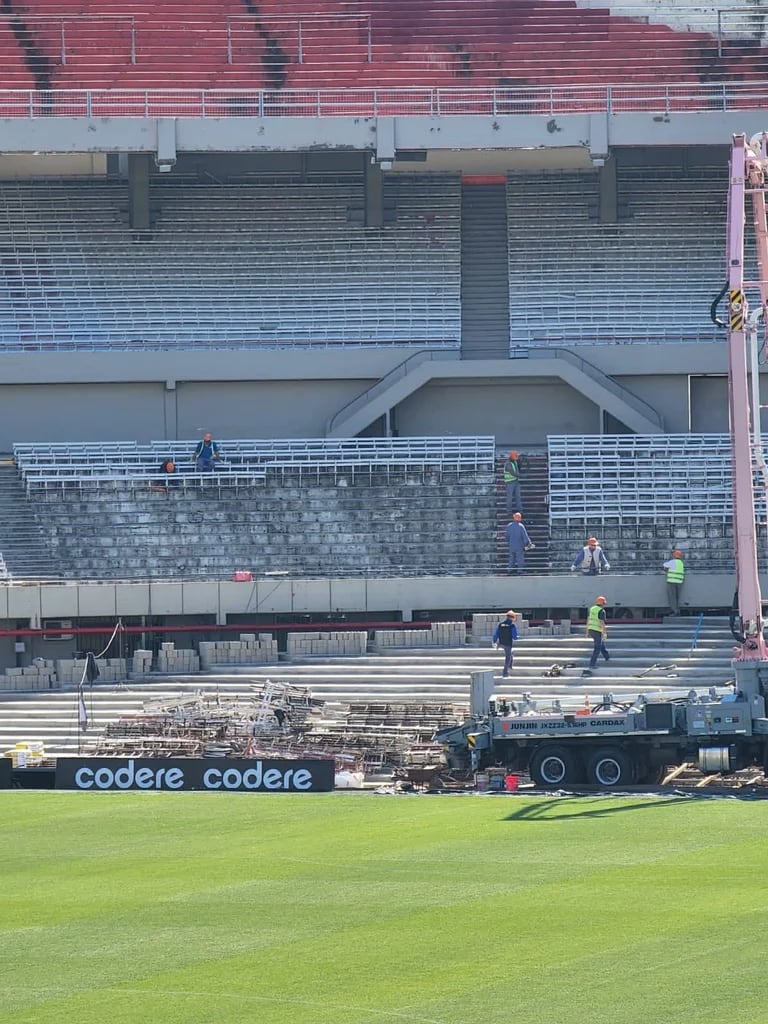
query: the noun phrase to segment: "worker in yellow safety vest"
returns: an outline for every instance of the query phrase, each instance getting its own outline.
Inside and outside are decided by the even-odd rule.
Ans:
[[[506,509],[508,514],[515,512],[523,512],[520,490],[520,478],[519,455],[518,451],[510,451],[508,458],[504,465],[503,478],[506,489]]]
[[[610,656],[605,644],[605,639],[607,634],[606,615],[605,607],[608,602],[604,596],[597,596],[593,605],[589,608],[586,627],[588,636],[593,642],[593,649],[590,662],[590,669],[595,669],[599,655],[602,654],[605,661],[610,661]]]
[[[672,553],[672,557],[667,561],[663,563],[663,567],[666,571],[667,604],[673,614],[678,615],[680,611],[680,597],[685,575],[685,569],[682,552],[676,548]]]

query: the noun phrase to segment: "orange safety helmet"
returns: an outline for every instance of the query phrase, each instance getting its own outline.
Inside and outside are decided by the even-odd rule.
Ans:
[[[596,545],[598,544],[598,540],[594,537],[590,537],[587,541],[587,545],[589,546]]]
[[[681,550],[675,549],[672,553],[672,557],[683,559],[683,554]]]
[[[509,458],[513,460],[517,460],[520,454],[516,451],[510,451],[509,454]]]
[[[515,512],[513,515],[513,520],[520,521],[523,519],[522,514],[519,512]]]
[[[607,601],[605,597],[603,596],[599,596],[595,598],[595,604],[602,605],[606,605]]]

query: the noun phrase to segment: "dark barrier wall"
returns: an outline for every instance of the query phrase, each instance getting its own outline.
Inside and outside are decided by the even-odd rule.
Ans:
[[[187,790],[267,792],[326,792],[334,789],[334,764],[333,760],[166,759],[81,758],[60,758],[56,768],[56,788],[90,791],[123,790],[153,790],[174,791]]]
[[[11,758],[4,757],[0,757],[0,789],[10,789],[12,785],[12,762]]]

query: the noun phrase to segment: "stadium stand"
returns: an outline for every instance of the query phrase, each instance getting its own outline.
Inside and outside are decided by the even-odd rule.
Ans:
[[[315,576],[406,575],[487,572],[494,570],[495,492],[493,438],[456,438],[356,439],[344,442],[237,440],[222,441],[222,466],[212,473],[196,474],[189,458],[196,442],[154,442],[148,445],[114,444],[15,445],[14,454],[20,477],[64,578],[127,578],[230,577],[237,569]],[[161,459],[173,455],[180,472],[166,492],[155,488]]]
[[[0,17],[0,64],[2,79],[2,88],[7,89],[33,89],[35,85],[35,79],[25,59],[25,52],[21,44],[10,19]],[[0,113],[2,113],[2,104],[0,100]]]
[[[197,474],[191,459],[194,442],[16,444],[14,454],[21,487],[15,505],[31,504],[49,549],[57,553],[54,574],[76,579],[226,577],[239,568],[307,576],[412,575],[442,573],[487,575],[506,571],[504,492],[492,437],[460,438],[352,439],[346,441],[229,439],[223,444],[224,462],[213,474]],[[528,555],[532,572],[565,572],[584,539],[595,532],[608,552],[614,573],[656,573],[673,546],[682,548],[690,568],[726,572],[732,563],[731,477],[728,436],[711,434],[610,436],[580,435],[549,436],[547,454],[524,454],[524,517],[537,548]],[[159,462],[171,455],[180,471],[167,493],[157,490]],[[761,533],[765,533],[765,503],[759,511]]]
[[[725,231],[725,167],[681,171],[649,167],[619,167],[620,210],[617,223],[599,224],[597,207],[599,190],[597,172],[509,176],[507,195],[511,346],[641,341],[707,341],[720,340],[706,313],[723,271],[721,238]],[[657,297],[671,289],[675,296],[674,317]]]
[[[457,177],[396,177],[384,186],[394,221],[373,232],[355,221],[363,199],[360,179],[311,182],[266,180],[242,185],[204,185],[158,179],[153,186],[154,227],[146,234],[128,229],[125,190],[119,183],[0,183],[0,216],[13,246],[0,256],[0,349],[218,347],[395,344],[458,348],[461,335],[460,186]],[[621,211],[617,224],[597,223],[597,172],[509,176],[507,199],[511,346],[640,341],[714,341],[717,331],[703,316],[722,273],[720,248],[712,217],[724,220],[722,168],[689,172],[627,167],[620,170]],[[676,316],[670,318],[665,304],[648,300],[670,286],[675,289]],[[663,267],[657,258],[662,245],[666,254]]]
[[[587,535],[596,534],[608,552],[613,571],[654,572],[675,546],[684,551],[687,564],[701,571],[729,571],[733,566],[732,539],[732,493],[730,439],[726,434],[670,434],[652,436],[552,436],[548,437],[549,506],[552,543],[558,567],[563,570]],[[757,510],[761,565],[766,567],[766,488],[757,481],[756,494],[763,496]]]
[[[363,200],[361,179],[329,182],[268,181],[247,185],[195,185],[188,182],[160,182],[153,188],[154,228],[137,236],[128,229],[124,186],[102,182],[0,183],[0,219],[11,245],[0,255],[0,348],[159,348],[181,346],[241,347],[251,345],[396,343],[458,347],[460,335],[459,178],[388,180],[384,192],[393,212],[393,222],[372,233],[360,223]]]
[[[208,3],[133,3],[115,12],[94,0],[39,0],[27,3],[11,0],[4,16],[27,42],[25,57],[38,89],[260,90],[267,93],[267,113],[308,113],[299,94],[317,89],[336,91],[338,103],[353,99],[338,95],[342,89],[390,89],[388,98],[356,97],[368,111],[382,101],[390,112],[406,112],[423,87],[464,91],[445,101],[489,112],[488,89],[510,90],[504,102],[542,106],[546,97],[525,96],[525,89],[579,86],[582,92],[561,97],[574,109],[590,109],[604,85],[647,87],[647,93],[634,92],[634,100],[652,108],[672,82],[682,105],[700,109],[715,93],[701,93],[699,87],[727,81],[741,87],[762,83],[768,62],[748,15],[735,16],[705,32],[648,22],[648,5],[628,4],[612,14],[608,6],[584,8],[569,0],[530,0],[523,5],[494,0],[447,0],[440,4],[418,5],[392,0],[372,0],[367,4],[294,0],[267,0],[258,4],[225,0],[212,12]],[[166,97],[167,113],[202,113],[201,100],[176,94]],[[243,98],[219,96],[216,111],[236,113]],[[65,96],[55,97],[55,108],[68,102]],[[614,101],[621,105],[626,99],[619,90]],[[758,97],[745,97],[750,106],[758,105]]]
[[[767,64],[759,39],[737,26],[726,35],[652,23],[628,6],[623,14],[566,0],[421,4],[376,0],[371,4],[267,0],[263,3],[132,3],[123,12],[91,0],[5,3],[0,48],[19,99],[0,96],[12,113],[228,114],[461,113],[501,112],[723,109],[731,97],[758,98]],[[9,242],[0,255],[0,349],[6,353],[81,350],[403,345],[469,351],[472,321],[461,271],[477,254],[462,251],[462,218],[471,206],[459,174],[384,175],[384,228],[363,228],[363,173],[250,178],[159,175],[150,182],[150,230],[133,233],[128,225],[125,168],[110,180],[53,182],[7,181],[0,185],[0,223]],[[183,466],[189,452],[164,443],[136,448],[66,446],[65,452],[16,449],[28,502],[36,501],[50,552],[57,544],[65,576],[227,575],[242,556],[253,568],[312,574],[497,571],[502,560],[493,467],[432,470],[416,463],[316,462],[244,448],[209,482]],[[597,222],[598,174],[563,169],[534,176],[513,170],[486,218],[506,213],[508,288],[501,304],[513,354],[538,346],[715,340],[705,312],[722,278],[721,233],[725,168],[627,167],[617,151],[619,210],[616,224]],[[680,506],[672,478],[660,476],[653,495],[654,535],[644,510],[607,485],[605,506],[578,505],[576,487],[564,514],[549,511],[543,485],[534,503],[537,568],[564,568],[583,529],[599,530],[616,564],[657,571],[658,536],[696,538],[697,556],[706,561],[731,529],[719,483],[705,487],[706,508]],[[184,472],[168,495],[151,490],[159,457],[174,453]],[[215,555],[197,559],[202,524],[212,507],[224,539]],[[288,512],[315,487],[322,493],[304,521],[291,520]],[[336,509],[332,544],[315,535],[319,511]],[[466,542],[435,540],[445,517]],[[653,298],[662,286],[675,294],[674,316]],[[104,543],[92,544],[81,523],[98,523]],[[385,548],[385,507],[399,544]],[[362,522],[382,525],[367,548]],[[561,470],[549,466],[554,494]],[[699,513],[715,520],[702,534]],[[479,217],[481,248],[489,245]]]

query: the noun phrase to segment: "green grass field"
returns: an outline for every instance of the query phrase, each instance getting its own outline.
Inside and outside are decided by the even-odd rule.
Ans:
[[[275,795],[180,793],[60,793],[10,791],[0,794],[2,893],[0,964],[0,1021],[18,1024],[285,1024],[715,1024],[766,1024],[768,1013],[763,987],[768,849],[768,803],[733,799],[548,798],[492,796],[389,796],[369,794]]]

